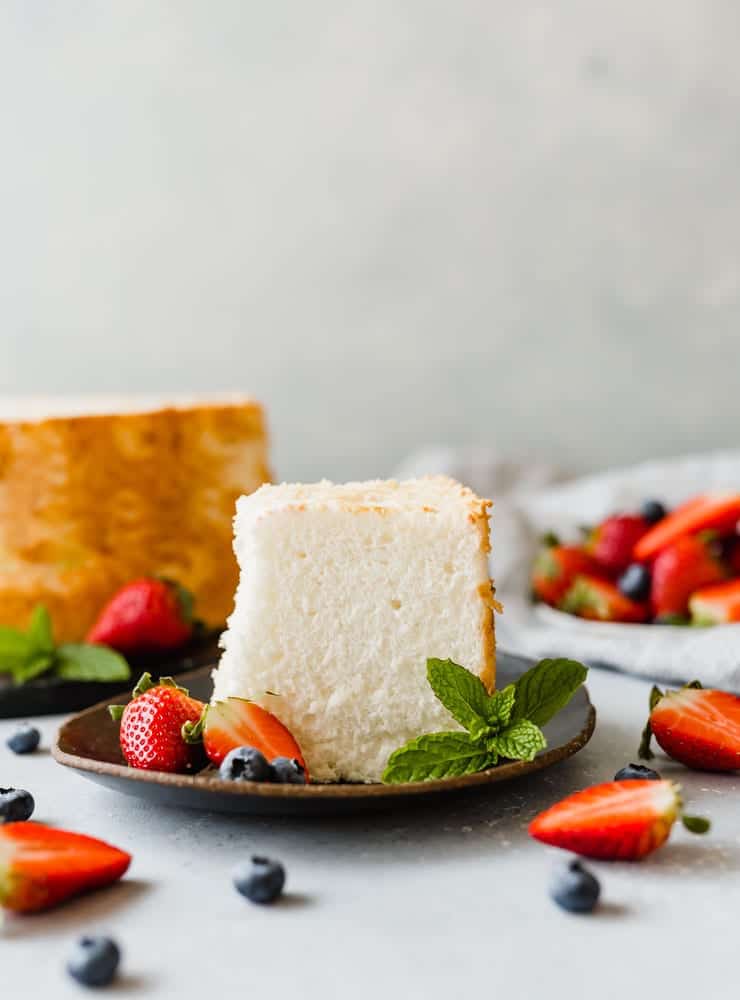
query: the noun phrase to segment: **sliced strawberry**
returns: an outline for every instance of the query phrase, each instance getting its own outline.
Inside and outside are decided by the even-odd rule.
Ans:
[[[121,878],[128,868],[131,860],[130,855],[97,839],[56,829],[33,822],[16,822],[0,826],[0,905],[17,912],[30,912],[46,909],[83,892],[108,885]]]
[[[572,545],[560,545],[556,543],[545,544],[538,554],[533,567],[531,583],[533,592],[539,600],[556,607],[576,576],[582,573],[598,574],[599,570],[595,561],[583,548]]]
[[[134,690],[132,700],[125,706],[111,706],[109,710],[113,718],[120,721],[120,745],[128,764],[133,768],[171,772],[181,772],[194,769],[202,760],[202,747],[184,739],[183,730],[187,723],[196,724],[205,709],[204,703],[190,697],[187,690],[178,686],[172,678],[162,678],[156,685],[149,674],[145,672]]]
[[[665,842],[677,817],[681,814],[681,804],[677,787],[668,781],[623,780],[600,784],[571,795],[537,816],[529,826],[529,835],[545,843],[589,857],[607,860],[637,860],[657,849]],[[694,832],[705,832],[709,827],[708,821],[693,817],[682,817],[686,826]]]
[[[654,615],[659,618],[669,616],[683,616],[687,613],[691,594],[701,587],[718,582],[724,578],[724,569],[712,550],[713,546],[697,536],[688,536],[680,538],[661,550],[655,559],[652,570],[651,601]]]
[[[661,747],[670,757],[691,768],[702,770],[727,771],[740,769],[740,696],[712,689],[703,689],[695,682],[679,690],[663,693],[657,686],[651,691],[649,720],[638,752],[643,759],[651,759],[650,739],[653,734]]]
[[[615,515],[604,520],[592,531],[587,542],[587,549],[605,572],[614,575],[621,573],[633,560],[632,555],[635,544],[650,528],[649,523],[642,517],[634,515]]]
[[[252,747],[260,751],[270,763],[279,757],[297,759],[306,772],[306,779],[309,779],[307,766],[299,745],[290,732],[276,716],[255,702],[235,697],[230,697],[207,707],[203,717],[197,726],[190,729],[189,738],[197,739],[201,732],[206,755],[217,767],[231,750],[244,746]]]
[[[117,591],[102,610],[96,622],[87,634],[86,642],[107,645],[125,654],[158,650],[178,649],[189,640],[193,632],[193,599],[191,594],[177,583],[164,579],[146,577],[129,583]]]
[[[634,601],[623,595],[611,581],[583,574],[576,578],[559,605],[560,609],[586,619],[617,622],[644,622],[648,616],[648,609],[646,605]]]
[[[689,607],[692,618],[692,623],[696,625],[713,625],[740,622],[740,579],[734,579],[726,582],[703,588],[694,592],[689,601]]]
[[[725,533],[732,532],[740,519],[740,493],[712,493],[698,496],[677,508],[649,530],[634,546],[634,560],[645,561],[652,559],[663,549],[685,535],[690,535],[709,530]]]

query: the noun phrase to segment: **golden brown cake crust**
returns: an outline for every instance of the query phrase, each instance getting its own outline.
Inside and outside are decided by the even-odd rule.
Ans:
[[[236,499],[270,479],[263,409],[255,401],[164,408],[147,412],[0,423],[0,624],[24,627],[35,604],[44,602],[52,615],[57,641],[81,640],[105,602],[118,587],[139,575],[157,574],[178,580],[196,595],[196,614],[212,627],[220,626],[232,609],[238,573],[232,550],[232,522]]]

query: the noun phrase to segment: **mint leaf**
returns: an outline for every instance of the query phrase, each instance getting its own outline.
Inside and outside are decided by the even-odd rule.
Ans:
[[[41,653],[27,659],[24,663],[20,664],[12,671],[14,683],[20,685],[32,680],[42,675],[51,669],[54,665],[54,658],[53,654],[47,653]]]
[[[514,684],[510,684],[505,688],[492,694],[488,700],[488,707],[487,716],[489,724],[498,729],[505,727],[509,722],[511,718],[515,703],[516,693],[516,689]]]
[[[489,745],[495,748],[501,756],[513,760],[520,760],[531,761],[539,751],[545,748],[547,744],[545,737],[537,725],[526,719],[520,719],[514,722],[490,741]]]
[[[538,726],[543,726],[569,702],[573,695],[585,680],[588,672],[586,667],[577,661],[560,658],[558,659],[544,659],[519,678],[515,685],[516,692],[514,708],[511,717],[512,721],[526,719]]]
[[[51,619],[47,608],[43,605],[37,605],[32,614],[27,636],[29,642],[35,652],[49,654],[53,653],[54,647]]]
[[[105,682],[124,681],[130,679],[130,668],[124,657],[108,647],[89,644],[64,644],[58,648],[55,673],[62,679],[72,681],[92,681]]]
[[[457,722],[467,729],[488,725],[488,717],[489,697],[481,680],[469,671],[451,660],[442,660],[431,658],[427,660],[427,674],[428,680],[436,696]]]
[[[497,753],[491,752],[465,732],[441,732],[420,736],[394,752],[390,757],[382,778],[385,783],[399,783],[457,776],[478,772],[496,763]]]
[[[8,627],[0,627],[0,672],[12,672],[27,661],[32,652],[30,643],[26,635],[18,630]]]

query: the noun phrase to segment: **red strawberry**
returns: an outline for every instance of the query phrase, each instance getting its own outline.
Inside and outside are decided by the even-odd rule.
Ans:
[[[603,783],[573,794],[537,816],[529,826],[529,835],[545,843],[589,857],[606,860],[637,860],[657,849],[667,840],[674,822],[680,814],[685,825],[693,832],[700,833],[709,829],[709,823],[701,818],[683,816],[677,786],[666,780],[623,780]]]
[[[713,625],[740,622],[740,579],[734,579],[725,582],[706,587],[695,592],[689,600],[689,607],[692,617],[692,624],[701,625]]]
[[[576,576],[582,573],[599,573],[598,567],[593,558],[582,548],[572,545],[560,545],[555,539],[551,544],[545,544],[538,554],[533,567],[531,583],[533,591],[537,598],[552,606],[556,606],[562,598]]]
[[[32,912],[46,909],[83,892],[108,885],[121,878],[128,868],[131,860],[130,855],[97,839],[48,827],[34,822],[16,822],[0,826],[0,905],[17,912]]]
[[[560,609],[583,618],[602,621],[623,622],[644,622],[648,616],[647,607],[624,596],[611,581],[583,574],[576,578],[559,605]]]
[[[634,550],[634,560],[645,561],[653,558],[657,553],[683,536],[695,534],[701,531],[714,530],[722,534],[732,532],[740,519],[740,493],[716,493],[701,495],[694,498],[676,509],[655,525],[637,541]]]
[[[650,715],[639,750],[640,757],[651,760],[650,738],[654,735],[661,748],[671,757],[691,768],[702,770],[727,771],[740,769],[740,697],[729,693],[711,689],[703,689],[696,682],[677,691],[662,692],[655,686],[650,695]]]
[[[651,591],[651,600],[654,615],[658,617],[678,615],[682,616],[687,613],[690,595],[698,589],[723,579],[724,572],[720,563],[712,553],[710,544],[695,536],[686,536],[678,539],[660,552],[653,563]]]
[[[186,689],[179,687],[172,678],[162,678],[155,686],[149,673],[144,673],[133,692],[133,699],[126,706],[114,705],[109,710],[113,719],[120,719],[120,743],[124,756],[131,767],[148,770],[179,772],[194,769],[202,759],[202,748],[185,740],[182,729],[188,723],[197,723],[205,707],[203,703],[190,697]]]
[[[649,530],[650,526],[644,518],[634,515],[615,515],[604,520],[591,532],[587,544],[587,548],[599,565],[610,574],[616,575],[622,572],[633,560],[633,550],[636,542]]]
[[[182,647],[190,638],[193,631],[193,597],[184,588],[168,580],[147,577],[132,582],[124,586],[111,598],[86,636],[86,642],[107,645],[124,654],[155,650],[168,650]]]
[[[292,735],[276,716],[255,702],[230,696],[225,700],[209,706],[199,727],[202,731],[204,748],[211,762],[218,766],[230,751],[238,747],[247,746],[257,749],[271,762],[278,757],[297,759],[304,769],[308,781],[308,771],[300,747]],[[190,731],[191,738],[198,738],[197,728]]]

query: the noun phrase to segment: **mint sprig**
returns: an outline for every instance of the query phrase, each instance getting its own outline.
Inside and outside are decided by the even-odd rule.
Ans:
[[[86,681],[109,682],[127,681],[130,677],[130,669],[125,657],[109,647],[84,643],[75,643],[56,645],[54,641],[51,619],[45,606],[39,604],[33,611],[28,629],[24,631],[7,627],[0,627],[0,673],[11,674],[15,685],[21,685],[44,675],[52,676],[68,681]]]
[[[565,659],[544,659],[519,678],[517,682],[489,695],[479,678],[451,660],[428,659],[427,678],[437,698],[466,732],[444,732],[421,735],[392,753],[382,777],[385,783],[419,781],[470,774],[495,766],[501,759],[530,761],[548,745],[541,728],[567,704],[586,678],[588,669],[576,661]]]

